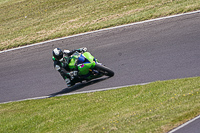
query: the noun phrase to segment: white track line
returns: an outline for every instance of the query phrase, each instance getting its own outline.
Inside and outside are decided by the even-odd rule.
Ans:
[[[85,91],[79,92],[69,93],[57,95],[53,96],[54,95],[50,96],[45,96],[30,98],[24,99],[13,101],[4,102],[0,103],[1,104],[9,103],[12,102],[16,102],[28,100],[30,100],[43,99],[48,98],[55,97],[69,95],[79,94],[86,93],[90,93],[94,92],[105,91],[110,90],[117,89],[125,87],[135,86],[140,85],[145,85],[150,83],[152,82],[150,82],[146,83],[136,84],[123,86],[115,87],[108,88],[95,90]]]
[[[95,31],[94,31],[83,33],[78,34],[74,35],[61,38],[59,38],[51,40],[38,43],[24,46],[15,48],[2,51],[0,51],[0,53],[3,53],[16,50],[25,48],[39,45],[47,43],[56,41],[65,39],[79,36],[90,34],[103,31],[110,30],[114,29],[119,28],[130,26],[144,23],[155,21],[166,19],[177,17],[185,15],[195,14],[196,13],[200,13],[200,10],[195,11],[186,13],[179,14],[165,17],[153,19],[139,22],[128,24],[114,27],[103,29]]]
[[[200,115],[194,118],[195,119],[190,120],[187,122],[174,129],[167,133],[172,133],[182,128],[187,125],[200,118]]]

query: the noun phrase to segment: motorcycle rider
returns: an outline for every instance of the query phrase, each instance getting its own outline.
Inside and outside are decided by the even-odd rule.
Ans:
[[[52,60],[53,58],[54,63],[54,67],[61,75],[65,81],[68,87],[70,87],[74,85],[75,85],[76,82],[78,82],[77,76],[78,74],[78,69],[75,69],[71,70],[68,65],[69,64],[71,59],[71,55],[75,53],[75,52],[79,52],[79,53],[88,51],[87,50],[87,48],[85,47],[77,49],[70,51],[71,50],[66,50],[62,51],[60,48],[56,48],[52,51],[53,55]]]

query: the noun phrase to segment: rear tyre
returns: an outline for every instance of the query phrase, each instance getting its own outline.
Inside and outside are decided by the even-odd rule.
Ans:
[[[96,64],[95,67],[95,69],[99,71],[101,73],[105,75],[110,77],[114,76],[114,72],[109,68],[106,67],[102,65]]]

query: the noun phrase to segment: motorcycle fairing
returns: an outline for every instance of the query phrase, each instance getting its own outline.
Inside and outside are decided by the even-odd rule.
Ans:
[[[93,67],[94,69],[95,65],[98,61],[88,52],[84,52],[84,53],[78,56],[76,54],[74,57],[73,55],[69,64],[70,69],[72,70],[77,68],[79,72],[78,71],[78,75],[82,77],[83,78],[87,79],[91,79],[94,77],[90,74],[93,72]]]
[[[77,64],[78,65],[84,63],[91,63],[88,59],[84,57],[85,56],[81,54],[78,59]]]
[[[91,69],[95,66],[94,57],[88,52],[83,53],[80,57],[79,56],[77,63],[78,61],[77,65],[78,64],[79,75],[89,76],[90,69]]]

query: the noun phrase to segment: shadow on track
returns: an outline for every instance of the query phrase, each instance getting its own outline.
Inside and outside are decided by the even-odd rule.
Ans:
[[[78,83],[75,85],[71,87],[67,88],[64,89],[60,91],[49,95],[49,99],[51,97],[54,97],[58,95],[69,93],[77,90],[85,87],[91,85],[105,80],[109,78],[110,77],[106,77],[104,78],[96,79],[83,83]]]

